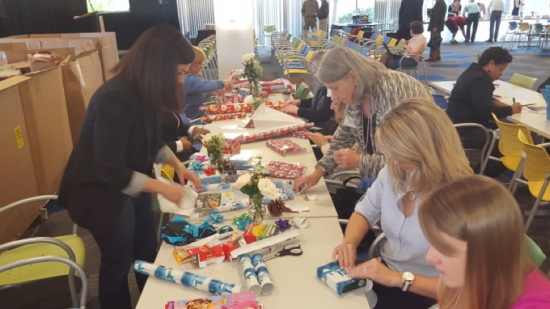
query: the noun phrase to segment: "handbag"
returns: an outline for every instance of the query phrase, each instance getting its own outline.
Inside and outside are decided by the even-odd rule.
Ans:
[[[433,35],[433,33],[427,45],[427,46],[435,50],[439,49],[442,42],[442,38],[439,34],[437,35]]]

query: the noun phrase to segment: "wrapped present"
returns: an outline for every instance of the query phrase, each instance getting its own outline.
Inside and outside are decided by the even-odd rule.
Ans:
[[[265,168],[270,171],[270,176],[276,178],[295,179],[299,177],[306,171],[307,167],[290,163],[277,161],[271,161]]]
[[[207,114],[223,114],[243,112],[249,113],[252,112],[252,105],[248,104],[210,104],[199,108],[201,109],[199,110],[203,110],[207,112]]]
[[[284,106],[284,103],[282,102],[265,102],[264,104],[268,107],[269,107],[276,110],[282,110]]]
[[[258,133],[251,135],[244,135],[243,143],[250,143],[270,139],[277,137],[300,135],[294,132],[301,132],[305,130],[314,126],[314,123],[307,123],[301,125],[293,126],[285,128],[279,129]]]
[[[333,290],[340,296],[346,293],[360,288],[364,288],[365,292],[370,290],[373,284],[371,280],[367,279],[354,279],[349,276],[346,270],[339,267],[339,262],[331,262],[318,268],[317,271],[317,278],[323,282]]]
[[[291,136],[296,137],[302,139],[309,139],[309,132],[307,131],[296,131],[291,134]]]
[[[239,113],[222,114],[212,115],[206,115],[202,117],[201,116],[201,121],[206,122],[219,121],[224,120],[228,120],[240,118],[245,118],[246,116],[246,112],[241,112]]]
[[[214,184],[218,184],[222,182],[221,175],[218,171],[211,167],[207,167],[202,170],[192,170],[199,178],[203,186],[205,185]]]
[[[234,133],[224,133],[222,134],[225,139],[227,146],[223,148],[223,154],[238,154],[240,153],[241,145],[244,140],[244,138],[242,134]]]
[[[279,140],[276,139],[272,140],[268,140],[266,141],[266,145],[273,150],[284,156],[288,154],[293,154],[300,153],[305,151],[305,149],[297,144],[289,140]]]
[[[224,205],[231,204],[239,198],[235,198],[234,192],[220,192],[218,193],[199,193],[196,202],[195,207],[201,209],[215,209],[219,207]]]
[[[189,256],[194,256],[200,269],[211,265],[221,264],[225,259],[225,253],[222,245],[218,245],[214,246],[204,245],[205,246],[195,248],[187,249],[186,252]]]

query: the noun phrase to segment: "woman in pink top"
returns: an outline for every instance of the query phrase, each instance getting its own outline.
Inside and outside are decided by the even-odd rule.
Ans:
[[[397,69],[401,67],[416,67],[420,58],[416,56],[404,57],[402,56],[417,55],[422,55],[426,48],[426,39],[422,34],[424,30],[422,22],[418,21],[413,21],[410,26],[411,30],[409,31],[412,37],[409,41],[403,40],[405,47],[404,55],[395,54],[391,54],[385,53],[381,56],[380,61],[383,64],[388,68],[393,69]]]
[[[519,207],[511,193],[501,184],[490,178],[482,176],[469,176],[440,187],[421,203],[418,215],[423,232],[431,245],[426,257],[427,261],[433,263],[440,274],[440,280],[438,288],[438,302],[441,309],[535,309],[550,308],[550,283],[533,263],[526,248],[523,221]]]

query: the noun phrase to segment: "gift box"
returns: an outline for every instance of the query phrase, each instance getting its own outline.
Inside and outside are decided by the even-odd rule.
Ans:
[[[239,154],[237,154],[230,156],[229,161],[233,166],[236,170],[246,170],[252,168],[255,163],[255,159],[258,155],[253,151],[243,151]],[[244,142],[244,138],[243,136],[243,140]]]
[[[243,236],[247,244],[248,244],[264,239],[277,235],[279,233],[279,229],[277,225],[273,224],[253,224],[249,227],[248,227]]]
[[[222,263],[225,259],[225,253],[222,245],[212,246],[205,245],[197,248],[187,249],[186,251],[189,256],[194,256],[198,264],[199,268],[203,268],[210,265],[214,265]]]
[[[307,169],[307,167],[286,162],[275,161],[271,161],[266,167],[270,172],[270,176],[276,178],[295,179],[301,176]]]
[[[199,178],[202,184],[203,185],[214,184],[218,184],[222,182],[221,175],[218,171],[210,167],[202,170],[192,170]]]
[[[235,242],[229,241],[224,244],[223,243],[223,248],[225,255],[225,257],[226,261],[230,262],[233,261],[233,257],[231,256],[231,252],[239,247],[234,243]]]
[[[223,154],[239,154],[241,149],[241,145],[244,140],[244,138],[242,134],[234,133],[223,133],[223,136],[225,139],[227,146],[223,148]]]
[[[288,154],[292,154],[304,152],[306,150],[297,144],[289,140],[268,140],[267,142],[266,140],[266,145],[273,150],[284,156]]]
[[[225,120],[229,120],[234,119],[243,118],[247,117],[245,112],[241,112],[239,113],[222,114],[210,115],[206,115],[202,117],[201,116],[201,121],[206,122],[218,121]]]
[[[317,275],[318,279],[322,281],[339,295],[342,296],[346,293],[363,287],[367,291],[371,289],[373,284],[371,280],[365,279],[354,279],[350,277],[345,269],[340,268],[338,262],[332,262],[317,268]]]

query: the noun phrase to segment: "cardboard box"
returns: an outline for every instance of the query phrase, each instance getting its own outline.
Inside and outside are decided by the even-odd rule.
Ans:
[[[37,184],[39,194],[53,194],[58,190],[64,169],[72,150],[72,143],[62,77],[60,67],[49,70],[28,74],[29,80],[18,84],[25,121],[28,132],[29,144],[33,161]]]
[[[0,39],[0,43],[8,42],[24,42],[27,44],[32,41],[31,45],[38,44],[39,47],[32,48],[27,45],[27,49],[61,48],[66,47],[72,47],[76,49],[77,55],[86,51],[82,46],[89,44],[98,49],[102,65],[103,75],[105,81],[114,75],[109,71],[119,62],[118,49],[116,41],[116,34],[113,32],[107,32],[105,33],[74,33],[52,34],[40,34],[18,35]]]
[[[18,85],[29,80],[29,77],[17,76],[0,82],[0,142],[1,146],[0,157],[0,208],[16,201],[38,195],[36,181],[29,140],[21,103]],[[28,228],[30,224],[37,216],[42,203],[38,202],[10,210],[0,215],[0,244],[14,240]]]

